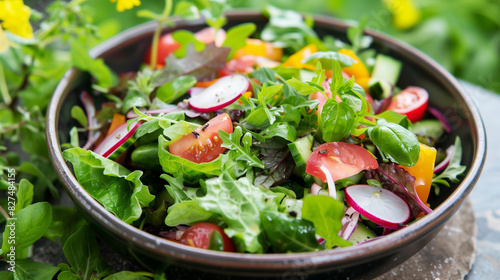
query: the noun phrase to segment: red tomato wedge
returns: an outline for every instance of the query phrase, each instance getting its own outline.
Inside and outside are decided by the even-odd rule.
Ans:
[[[165,59],[171,54],[181,47],[181,44],[174,40],[171,33],[168,33],[162,36],[161,36],[158,42],[157,61],[157,66],[163,67],[165,63]],[[215,29],[210,27],[197,31],[194,35],[197,39],[205,44],[209,44],[215,41],[216,45],[220,46],[224,42],[226,35],[224,30],[219,30],[216,36]],[[151,58],[151,54],[152,48],[150,47],[146,55],[145,62],[150,65]]]
[[[429,96],[428,92],[424,88],[417,87],[411,86],[413,87],[407,87],[394,97],[392,101],[387,110],[390,110],[400,114],[406,115],[411,122],[416,122],[421,120],[427,108]]]
[[[210,244],[211,239],[214,240],[212,235],[216,232],[220,233],[222,243],[223,247],[223,251],[230,252],[234,252],[235,248],[231,240],[219,226],[210,223],[204,222],[193,225],[185,231],[181,237],[180,242],[184,244],[199,248],[205,249],[209,249],[214,246],[219,247],[218,244]]]
[[[306,165],[306,173],[314,176],[320,178],[323,182],[327,182],[327,176],[321,169],[322,166],[326,167],[331,174],[334,181],[346,178],[354,175],[365,169],[374,169],[378,168],[378,163],[372,154],[363,148],[357,145],[344,142],[329,142],[321,145],[313,151]]]
[[[225,113],[217,116],[209,121],[205,124],[194,131],[182,137],[169,145],[169,149],[171,154],[181,157],[190,161],[198,163],[209,162],[213,160],[226,150],[226,148],[221,146],[222,142],[218,135],[218,131],[222,130],[228,133],[233,133],[233,125],[229,115]]]

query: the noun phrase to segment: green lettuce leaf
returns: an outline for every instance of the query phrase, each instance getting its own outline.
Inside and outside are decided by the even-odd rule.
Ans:
[[[89,151],[84,150],[80,148],[72,148],[63,152],[63,157],[68,161],[72,163],[76,178],[85,190],[108,210],[125,222],[129,224],[138,219],[142,213],[142,208],[147,206],[155,197],[150,194],[147,186],[143,185],[140,179],[142,175],[142,171],[137,171],[131,172],[119,164]]]
[[[247,178],[242,178],[235,180],[225,171],[220,177],[206,181],[207,191],[207,196],[196,198],[196,200],[202,208],[214,214],[219,215],[228,226],[225,230],[225,233],[234,240],[237,248],[239,252],[261,253],[265,252],[268,245],[262,239],[262,235],[263,229],[261,217],[261,211],[267,211],[276,212],[280,211],[279,202],[284,195],[274,193],[263,188],[252,185]]]
[[[196,183],[199,179],[203,179],[208,177],[219,176],[222,172],[222,159],[224,155],[221,155],[212,161],[205,163],[196,163],[175,155],[172,155],[167,149],[169,142],[163,136],[159,136],[159,152],[158,154],[160,162],[164,172],[171,174],[175,177],[183,175],[186,183]]]

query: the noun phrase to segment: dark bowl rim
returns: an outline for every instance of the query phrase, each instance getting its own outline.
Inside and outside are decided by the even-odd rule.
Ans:
[[[486,133],[480,114],[472,99],[462,88],[454,77],[435,61],[418,50],[387,35],[367,29],[364,34],[372,36],[374,40],[389,45],[391,49],[407,55],[415,63],[435,74],[444,87],[457,98],[461,99],[466,106],[465,111],[469,116],[469,125],[473,128],[474,148],[475,152],[470,169],[454,192],[430,214],[415,222],[411,226],[392,233],[390,236],[355,246],[317,252],[285,254],[250,254],[217,252],[195,248],[169,241],[145,232],[123,222],[109,212],[88,194],[79,184],[62,156],[57,127],[59,113],[63,100],[69,91],[67,87],[71,81],[79,75],[80,71],[72,69],[67,72],[58,84],[48,108],[46,133],[49,151],[55,168],[67,191],[73,199],[77,201],[86,209],[93,219],[100,220],[106,229],[126,240],[130,240],[147,251],[154,251],[162,256],[188,260],[192,263],[202,263],[209,266],[239,268],[247,270],[255,268],[270,270],[281,270],[293,267],[312,267],[333,265],[337,268],[349,266],[388,255],[404,244],[411,243],[425,237],[433,227],[442,227],[462,203],[473,188],[478,179],[484,164],[486,153]],[[92,57],[101,57],[109,50],[129,40],[139,34],[150,32],[156,27],[156,22],[149,22],[124,31],[103,42],[91,50]],[[315,27],[324,27],[341,31],[347,28],[349,24],[332,17],[322,16],[315,16]],[[255,20],[267,19],[260,11],[244,10],[235,10],[227,13],[228,21],[244,17]],[[202,21],[185,22],[178,19],[177,23],[183,23],[183,27],[201,25]]]

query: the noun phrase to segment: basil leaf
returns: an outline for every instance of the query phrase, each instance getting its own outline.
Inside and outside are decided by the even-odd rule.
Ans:
[[[333,98],[335,94],[340,92],[340,90],[344,84],[344,79],[341,67],[339,63],[336,60],[332,60],[332,65],[333,75],[331,84],[332,96]]]
[[[250,35],[254,33],[256,29],[256,25],[253,23],[244,23],[230,28],[227,32],[226,39],[222,45],[224,47],[228,47],[232,49],[228,56],[228,60],[231,59],[236,51],[246,46],[246,40]]]
[[[311,221],[314,225],[316,229],[316,233],[326,240],[325,247],[330,249],[336,246],[344,247],[352,245],[351,243],[341,238],[338,233],[342,227],[341,219],[344,215],[344,204],[337,201],[333,198],[329,196],[317,195],[313,196],[308,196],[303,199],[302,214],[302,218]]]
[[[408,130],[412,124],[411,123],[405,115],[402,115],[392,111],[388,110],[385,111],[377,115],[375,115],[375,118],[384,119],[388,122],[394,123],[400,125]]]
[[[73,148],[64,151],[63,156],[66,160],[72,163],[74,172],[77,179],[85,190],[108,210],[125,222],[130,224],[141,216],[143,207],[147,206],[155,197],[150,194],[147,186],[143,185],[140,179],[142,175],[142,171],[138,171],[131,172],[121,165],[111,160],[105,158],[90,151],[84,150],[80,148]]]
[[[182,76],[175,79],[166,83],[160,87],[158,89],[156,93],[156,97],[160,100],[168,104],[173,102],[178,99],[187,92],[190,88],[194,87],[196,83],[196,79],[192,76]]]
[[[319,85],[309,82],[310,83],[303,82],[294,78],[291,79],[286,81],[287,84],[295,88],[299,94],[306,96],[319,91],[324,93],[325,89]]]
[[[90,229],[86,226],[82,226],[79,230],[69,237],[63,247],[64,254],[70,266],[70,272],[80,276],[80,279],[91,279],[94,277],[105,276],[109,274],[106,265],[100,257],[99,245]]]
[[[44,263],[38,262],[33,261],[28,259],[17,259],[15,262],[14,279],[33,280],[40,279],[52,279],[55,274],[59,271],[59,268]],[[6,279],[5,277],[1,279]]]
[[[34,187],[32,183],[26,179],[23,178],[19,183],[18,190],[16,194],[17,198],[17,202],[15,206],[15,211],[16,213],[20,211],[22,209],[28,206],[32,203],[33,199],[33,191]]]
[[[406,166],[414,166],[418,161],[420,149],[417,136],[410,131],[400,125],[394,123],[390,123],[379,119],[376,126],[368,129],[369,137],[384,157],[398,164]]]
[[[292,218],[283,213],[271,212],[266,211],[266,212],[261,213],[261,218],[264,231],[275,253],[303,252],[320,251],[321,247],[315,235],[315,228],[313,223],[307,220]]]
[[[17,212],[14,217],[17,218],[15,225],[12,225],[8,220],[3,234],[2,251],[5,254],[10,251],[10,247],[15,247],[17,252],[30,246],[43,236],[50,224],[52,219],[52,214],[51,205],[47,202],[38,202],[22,209]],[[16,234],[15,239],[9,239],[10,236],[11,226],[15,226],[15,230]]]
[[[322,123],[323,139],[327,142],[332,142],[339,141],[348,135],[353,127],[355,123],[355,119],[356,115],[351,107],[343,102],[338,103],[333,98],[328,100],[325,104],[321,113]]]

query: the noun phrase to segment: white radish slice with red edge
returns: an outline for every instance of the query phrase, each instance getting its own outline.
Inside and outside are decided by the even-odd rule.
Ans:
[[[129,130],[126,123],[123,124],[110,133],[94,150],[94,152],[104,157],[109,159],[114,160],[120,156],[123,152],[135,142],[134,134],[136,130],[142,123],[138,122],[131,125]]]
[[[87,151],[97,140],[100,136],[100,131],[96,129],[99,125],[96,115],[96,110],[94,102],[92,98],[88,93],[84,91],[80,94],[80,99],[84,106],[87,115],[89,132],[88,137],[86,144],[82,148]]]
[[[327,179],[328,185],[328,193],[332,198],[337,199],[335,183],[331,174],[327,167],[323,165],[321,165],[320,169],[322,170],[325,175]]]
[[[202,112],[212,112],[223,108],[235,102],[242,94],[248,90],[250,84],[248,80],[245,76],[238,74],[222,77],[213,84],[205,89],[203,91],[191,96],[189,100],[189,104],[192,109]]]
[[[365,185],[353,185],[345,188],[345,198],[349,205],[362,215],[380,226],[392,229],[398,229],[404,226],[408,221],[410,217],[410,209],[407,203],[393,192],[375,186]]]
[[[359,212],[356,211],[353,207],[349,207],[346,211],[344,216],[341,221],[342,225],[342,227],[340,231],[339,232],[339,236],[346,240],[348,240],[349,239],[356,228],[358,223],[359,216]]]

